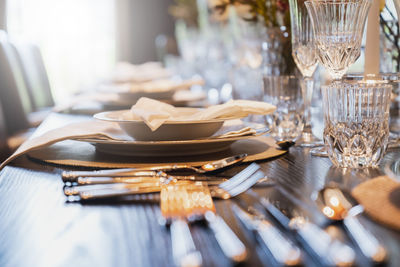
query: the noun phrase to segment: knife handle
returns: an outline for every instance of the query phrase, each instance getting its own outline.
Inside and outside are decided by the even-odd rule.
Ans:
[[[385,261],[387,256],[386,250],[380,243],[373,234],[366,229],[360,222],[356,216],[347,216],[343,221],[345,227],[352,238],[358,246],[364,255],[375,263],[381,263]]]
[[[217,215],[210,211],[209,211],[204,215],[211,229],[214,233],[214,235],[221,249],[223,250],[224,254],[234,262],[243,262],[247,256],[247,252],[245,246],[242,242],[231,229],[221,217]]]
[[[171,222],[170,230],[173,256],[176,266],[183,267],[189,266],[193,267],[197,267],[201,266],[202,262],[202,258],[200,252],[196,250],[195,244],[194,244],[189,227],[186,221],[180,219],[176,219]]]
[[[275,227],[265,220],[261,220],[257,226],[256,231],[259,235],[262,241],[266,246],[269,250],[277,262],[283,265],[290,266],[296,266],[300,265],[302,261],[300,249],[295,245]]]
[[[292,226],[296,231],[301,238],[312,251],[316,254],[319,259],[329,266],[353,266],[355,262],[355,253],[353,249],[344,243],[337,239],[332,238],[326,231],[314,224],[306,221],[302,217],[299,222],[295,222]],[[293,220],[300,219],[297,218]]]

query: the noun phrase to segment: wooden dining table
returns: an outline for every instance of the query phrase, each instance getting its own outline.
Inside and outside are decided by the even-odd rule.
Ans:
[[[26,156],[22,156],[0,171],[0,266],[170,266],[174,266],[171,248],[171,241],[168,228],[159,223],[160,214],[159,203],[133,200],[118,200],[83,203],[77,202],[69,203],[63,192],[64,183],[61,178],[61,171],[78,169],[51,165],[36,161]],[[334,183],[350,190],[359,184],[372,178],[383,174],[382,168],[358,170],[347,170],[335,168],[328,158],[311,156],[308,148],[295,146],[290,148],[288,153],[280,157],[258,162],[264,173],[270,179],[253,187],[252,193],[268,199],[276,206],[294,205],[298,208],[312,207],[316,195],[327,183]],[[248,203],[246,193],[228,200],[215,200],[216,209],[246,246],[248,253],[247,261],[240,266],[276,266],[268,250],[259,241],[253,233],[245,228],[232,211],[232,203]],[[203,258],[203,266],[232,266],[231,262],[225,257],[212,232],[205,224],[191,224],[191,232],[195,243]],[[376,222],[367,216],[362,214],[361,221],[382,243],[388,252],[387,266],[400,266],[400,233]],[[362,266],[372,265],[362,255],[345,233],[343,225],[339,222],[330,225],[342,234],[346,242],[353,246],[357,254],[357,265]],[[229,178],[244,168],[249,164],[241,164],[218,174]],[[382,163],[383,164],[399,156],[400,149],[389,149]],[[304,266],[320,266],[320,263],[305,251]]]

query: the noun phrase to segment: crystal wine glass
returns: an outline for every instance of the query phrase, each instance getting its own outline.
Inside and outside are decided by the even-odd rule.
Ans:
[[[356,61],[360,55],[362,37],[365,24],[368,13],[372,0],[312,0],[305,3],[312,22],[315,38],[315,42],[317,49],[317,55],[320,62],[329,72],[333,79],[337,81],[341,79],[350,65]]]
[[[311,115],[310,108],[313,91],[314,82],[312,77],[316,69],[318,63],[317,58],[314,40],[314,36],[310,18],[305,5],[305,0],[289,0],[291,24],[292,54],[293,58],[303,77],[302,85],[301,83],[305,109],[305,123],[302,137],[303,141],[302,146],[315,146],[319,140],[312,134],[311,127]]]
[[[339,81],[347,71],[348,67],[356,61],[360,55],[361,51],[361,42],[367,16],[372,0],[310,0],[305,2],[312,24],[318,60],[329,72],[335,83]],[[311,154],[315,156],[328,156],[325,147],[322,147],[311,150]]]

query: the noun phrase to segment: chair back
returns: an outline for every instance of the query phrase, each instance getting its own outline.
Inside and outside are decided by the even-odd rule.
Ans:
[[[2,107],[0,102],[0,163],[10,155],[10,149],[9,149],[7,141],[8,137],[7,131],[5,118],[4,116]]]
[[[15,44],[18,60],[19,60],[26,84],[29,90],[32,101],[35,111],[46,108],[54,106],[54,102],[48,77],[47,73],[40,50],[36,45],[30,44]]]
[[[30,127],[27,116],[33,109],[31,99],[22,74],[15,51],[11,44],[6,40],[0,38],[0,102],[2,107],[4,119],[8,134],[12,135],[20,131],[28,129]]]

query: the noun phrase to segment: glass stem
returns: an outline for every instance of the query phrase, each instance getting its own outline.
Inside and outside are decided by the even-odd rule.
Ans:
[[[304,77],[302,81],[301,86],[304,103],[304,115],[305,123],[304,128],[311,131],[311,103],[313,92],[314,85],[314,81],[312,77]]]

